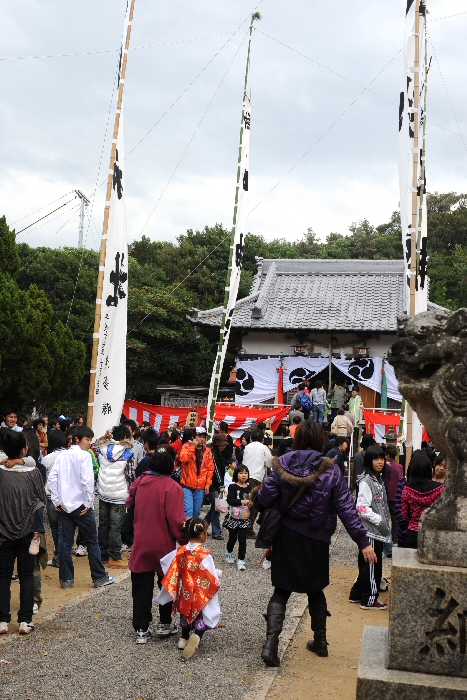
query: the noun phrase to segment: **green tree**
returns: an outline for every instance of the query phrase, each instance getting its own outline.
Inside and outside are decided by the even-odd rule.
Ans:
[[[20,262],[17,250],[16,241],[16,235],[14,229],[10,230],[7,223],[5,215],[0,218],[0,263],[2,272],[6,274],[15,275],[20,266]]]

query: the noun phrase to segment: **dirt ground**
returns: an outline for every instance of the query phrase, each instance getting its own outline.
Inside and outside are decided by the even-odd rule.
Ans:
[[[344,566],[331,566],[331,584],[325,591],[331,616],[328,621],[329,658],[320,658],[306,649],[306,642],[311,638],[310,619],[307,611],[304,615],[290,644],[270,690],[266,700],[345,700],[355,700],[357,671],[364,625],[388,626],[388,611],[364,611],[357,605],[348,602],[348,595],[356,574],[355,568]],[[389,602],[389,591],[380,594],[380,599],[385,602]],[[389,579],[390,571],[384,571]]]
[[[91,578],[87,556],[83,557],[77,557],[73,554],[73,559],[75,570],[75,583],[71,589],[61,589],[59,582],[59,571],[57,567],[48,566],[45,570],[41,570],[42,576],[42,593],[43,601],[39,613],[34,615],[33,622],[39,624],[41,617],[54,610],[58,609],[64,604],[94,589]],[[19,581],[13,581],[11,588],[11,607],[12,621],[10,625],[10,631],[15,632],[18,626],[16,621],[19,604]],[[47,534],[48,559],[53,557],[53,543],[51,535]],[[123,573],[126,569],[116,568],[108,568],[110,575],[116,577]],[[128,561],[128,555],[123,554],[124,561]]]

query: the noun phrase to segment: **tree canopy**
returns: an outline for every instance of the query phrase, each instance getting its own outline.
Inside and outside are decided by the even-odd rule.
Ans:
[[[0,400],[14,399],[26,406],[43,400],[57,405],[75,396],[77,388],[84,408],[87,395],[99,257],[96,251],[73,248],[32,248],[25,243],[17,245],[4,217],[0,221],[0,332],[3,341],[0,350],[2,380]],[[159,384],[208,385],[216,348],[185,318],[191,307],[210,308],[222,305],[229,252],[230,231],[218,223],[199,231],[190,229],[178,237],[176,242],[154,241],[145,236],[129,245],[129,297],[127,351],[127,395],[140,400],[154,400]],[[296,242],[281,238],[268,241],[261,236],[250,234],[246,238],[239,298],[248,295],[257,267],[255,258],[402,259],[401,231],[399,213],[395,211],[388,222],[374,226],[366,219],[350,225],[348,234],[330,233],[322,243],[310,227]],[[430,300],[449,309],[467,306],[467,195],[450,192],[442,194],[434,192],[427,199],[430,291]]]

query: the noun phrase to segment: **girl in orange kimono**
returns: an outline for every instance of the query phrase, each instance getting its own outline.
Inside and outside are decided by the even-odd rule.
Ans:
[[[198,648],[201,638],[206,630],[215,628],[218,624],[221,613],[218,598],[218,591],[221,585],[219,579],[221,572],[216,569],[210,552],[203,547],[207,537],[207,524],[201,518],[191,518],[186,521],[185,526],[189,539],[189,543],[173,551],[160,560],[165,575],[162,581],[162,589],[155,601],[161,605],[174,600],[174,611],[180,612],[181,637],[177,647],[182,650],[185,659],[191,658]]]

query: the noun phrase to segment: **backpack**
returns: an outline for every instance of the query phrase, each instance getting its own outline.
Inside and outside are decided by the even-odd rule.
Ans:
[[[302,408],[306,411],[311,411],[313,405],[309,395],[301,392],[299,392],[300,396],[300,403]]]

